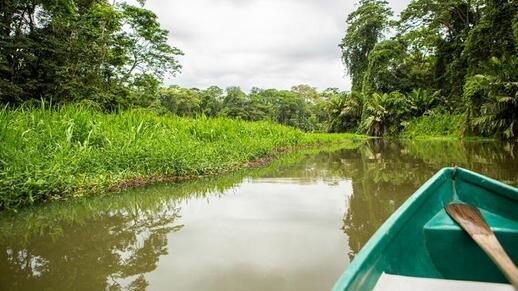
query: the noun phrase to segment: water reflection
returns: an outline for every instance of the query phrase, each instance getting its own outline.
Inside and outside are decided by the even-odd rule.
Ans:
[[[175,225],[179,209],[165,205],[150,211],[137,209],[130,211],[117,209],[99,212],[94,216],[86,217],[78,223],[69,223],[65,222],[50,233],[35,234],[25,238],[13,237],[9,239],[24,239],[20,241],[3,241],[0,259],[1,289],[32,290],[83,290],[120,289],[122,281],[127,289],[144,289],[148,284],[142,274],[152,271],[157,267],[158,257],[167,254],[167,234],[181,229],[182,225]]]
[[[350,260],[358,252],[376,230],[415,190],[440,169],[447,166],[459,166],[469,169],[518,187],[518,164],[517,153],[518,149],[514,144],[494,142],[432,141],[406,140],[401,142],[378,139],[371,141],[356,151],[350,151],[341,153],[343,164],[342,168],[352,178],[353,194],[349,203],[349,210],[344,217],[344,230],[349,236]]]
[[[32,290],[37,289],[72,290],[126,289],[131,290],[156,289],[193,290],[207,289],[216,290],[314,290],[329,289],[337,277],[372,234],[399,205],[438,169],[451,165],[459,165],[517,186],[518,182],[517,145],[496,142],[426,141],[389,141],[378,139],[328,149],[285,156],[266,168],[244,171],[219,177],[179,183],[156,185],[113,196],[34,208],[15,215],[4,215],[0,220],[0,290]]]

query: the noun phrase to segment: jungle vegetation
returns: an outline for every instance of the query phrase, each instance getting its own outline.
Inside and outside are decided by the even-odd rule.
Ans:
[[[161,114],[172,113],[181,116],[227,117],[251,121],[268,120],[308,131],[357,132],[378,136],[402,134],[406,136],[420,135],[415,129],[425,129],[425,135],[477,135],[514,139],[518,138],[518,4],[511,0],[413,0],[396,18],[386,0],[359,0],[354,11],[347,16],[345,35],[339,45],[346,72],[352,79],[352,90],[346,93],[332,87],[321,92],[306,84],[297,85],[288,90],[254,88],[248,93],[236,87],[183,88],[177,85],[162,87],[164,76],[177,74],[182,70],[177,58],[184,53],[170,44],[168,31],[162,28],[155,14],[144,7],[144,0],[133,6],[123,1],[91,0],[5,0],[0,11],[0,103],[13,107],[38,104],[43,100],[51,104],[88,103],[106,112],[137,107],[152,109]],[[439,119],[448,121],[441,124],[434,122]],[[444,127],[451,123],[453,128]]]
[[[319,94],[310,86],[298,86],[290,90],[253,90],[248,95],[237,87],[226,88],[210,87],[204,90],[175,86],[161,87],[164,76],[177,74],[181,68],[177,57],[183,53],[168,42],[169,32],[161,27],[155,14],[145,8],[142,0],[134,6],[126,2],[101,0],[8,0],[1,2],[0,17],[0,103],[4,105],[0,109],[0,209],[14,209],[51,200],[72,198],[152,181],[203,176],[240,168],[248,163],[274,154],[280,149],[317,143],[343,141],[352,135],[309,134],[301,130],[312,131],[321,130],[315,116]]]
[[[425,117],[424,124],[434,128],[434,118],[428,116],[443,116],[457,126],[459,116],[463,117],[463,135],[497,136],[506,139],[517,139],[518,132],[518,2],[509,0],[414,0],[395,18],[386,0],[360,0],[355,11],[347,16],[347,30],[340,44],[343,62],[347,72],[352,78],[352,93],[344,101],[341,124],[345,125],[351,118],[348,113],[362,111],[360,121],[355,124],[361,131],[378,136],[399,133],[418,118]]]
[[[246,93],[238,87],[183,88],[177,85],[163,86],[164,77],[180,73],[181,66],[177,58],[184,53],[172,45],[175,37],[161,26],[155,13],[145,8],[143,0],[134,5],[124,1],[91,0],[2,0],[0,13],[0,166],[0,209],[20,207],[54,199],[69,198],[107,189],[125,181],[152,177],[205,175],[231,169],[273,153],[276,148],[339,140],[352,136],[308,134],[304,132],[355,132],[378,136],[399,135],[410,137],[422,135],[470,135],[518,139],[518,2],[509,0],[415,0],[396,18],[385,0],[360,0],[352,13],[347,16],[345,36],[339,45],[346,71],[352,79],[352,90],[347,92],[332,87],[321,91],[304,83],[286,90],[254,88]]]

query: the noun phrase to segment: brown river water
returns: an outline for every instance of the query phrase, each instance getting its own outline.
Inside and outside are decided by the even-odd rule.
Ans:
[[[348,143],[284,155],[263,168],[245,170],[220,176],[176,183],[157,184],[102,197],[50,204],[0,216],[0,290],[287,290],[329,290],[355,255],[380,225],[423,183],[442,167],[458,165],[513,185],[518,186],[518,144],[500,142],[432,141],[390,141],[378,139]]]

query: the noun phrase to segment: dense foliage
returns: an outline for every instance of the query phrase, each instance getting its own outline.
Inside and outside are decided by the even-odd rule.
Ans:
[[[352,79],[352,90],[361,90],[365,72],[369,62],[369,54],[386,31],[389,25],[389,18],[392,14],[391,10],[388,6],[387,0],[360,0],[358,8],[347,16],[347,29],[346,34],[340,45],[343,52],[342,58],[348,72]]]
[[[214,86],[205,89],[191,88],[182,88],[178,86],[161,87],[161,82],[166,75],[178,73],[180,66],[176,58],[183,53],[168,44],[168,32],[161,28],[156,15],[141,5],[131,5],[125,2],[102,0],[23,0],[19,1],[4,1],[0,14],[0,104],[7,104],[11,107],[39,104],[41,100],[48,101],[55,105],[74,103],[84,103],[108,112],[122,108],[137,107],[149,108],[160,114],[172,113],[181,116],[228,117],[250,121],[267,120],[299,128],[308,131],[355,131],[359,120],[358,109],[362,101],[356,97],[350,100],[345,93],[333,88],[320,92],[308,85],[298,85],[289,90],[263,89],[255,88],[246,94],[238,87],[221,88]],[[354,108],[338,108],[340,102],[345,102]],[[381,32],[377,30],[373,45]]]
[[[174,85],[167,88],[162,88],[159,93],[159,102],[153,107],[160,112],[170,112],[180,116],[198,116],[202,115],[210,117],[221,116],[251,121],[267,120],[302,129],[306,131],[322,131],[326,130],[337,131],[343,131],[342,128],[337,129],[334,120],[329,118],[334,114],[330,105],[337,99],[342,99],[348,94],[337,89],[331,88],[323,92],[319,92],[314,88],[304,84],[293,87],[289,90],[264,89],[254,88],[247,94],[238,87],[230,87],[224,90],[216,86],[212,86],[204,90],[193,88],[184,88]]]
[[[170,115],[159,115],[147,109],[135,109],[107,114],[85,106],[68,105],[50,109],[43,106],[35,109],[0,110],[0,194],[0,209],[15,208],[52,199],[65,198],[103,190],[122,181],[169,176],[205,175],[231,169],[270,154],[278,148],[322,142],[344,140],[344,135],[333,135],[306,134],[299,130],[268,122],[249,122],[224,118],[199,118],[195,119]]]
[[[374,135],[397,134],[417,117],[464,114],[464,133],[517,139],[518,132],[518,2],[510,0],[413,0],[397,19],[389,19],[391,12],[386,1],[378,0],[360,0],[357,9],[347,17],[348,28],[340,45],[346,70],[352,79],[354,95],[362,95],[362,116],[358,123],[361,130]],[[349,107],[343,102],[342,109]]]
[[[93,0],[4,0],[0,12],[0,104],[8,104],[9,108],[30,105],[45,100],[54,104],[85,103],[107,112],[133,107],[149,108],[160,114],[172,113],[181,116],[227,117],[249,121],[267,120],[309,131],[326,131],[333,132],[356,131],[379,136],[399,134],[416,119],[432,116],[464,116],[461,133],[515,139],[518,135],[518,2],[510,0],[412,0],[397,19],[385,0],[359,0],[356,9],[347,16],[345,35],[339,45],[346,71],[352,77],[352,92],[341,92],[333,87],[320,92],[305,83],[286,90],[253,88],[249,93],[236,87],[183,88],[177,85],[162,87],[161,82],[165,76],[179,72],[180,68],[177,58],[182,52],[169,44],[169,33],[161,27],[155,14],[144,8],[144,0],[135,6],[123,1]]]
[[[176,58],[182,52],[167,43],[169,32],[161,28],[154,13],[142,7],[105,0],[8,0],[2,2],[0,12],[0,103],[18,104],[32,100],[51,100],[56,103],[61,103],[88,99],[95,102],[107,109],[135,104],[146,103],[145,94],[157,90],[161,79],[167,74],[177,72],[180,68]]]

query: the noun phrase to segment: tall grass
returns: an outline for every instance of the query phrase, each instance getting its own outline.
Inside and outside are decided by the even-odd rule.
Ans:
[[[132,219],[141,215],[157,216],[161,213],[171,213],[181,201],[194,197],[209,199],[213,196],[218,196],[242,182],[244,178],[287,176],[300,175],[305,168],[300,166],[308,157],[324,153],[328,154],[341,150],[355,150],[364,145],[367,140],[350,139],[340,143],[335,143],[321,147],[312,147],[306,148],[280,156],[264,167],[238,170],[224,175],[202,177],[198,179],[176,182],[172,188],[171,183],[164,183],[142,188],[142,189],[126,191],[120,195],[116,195],[93,197],[86,199],[77,199],[55,203],[48,203],[40,207],[18,210],[16,214],[9,212],[0,213],[0,245],[3,240],[11,241],[19,239],[24,242],[29,237],[60,239],[63,235],[62,225],[82,225],[93,219],[98,219],[102,216],[118,217],[117,221],[125,220],[129,212]],[[336,176],[334,171],[311,171],[315,179]]]
[[[426,115],[410,120],[406,125],[400,135],[403,137],[441,137],[460,138],[465,130],[466,118],[464,114],[446,114]]]
[[[106,114],[85,106],[69,105],[56,108],[0,109],[0,209],[17,208],[49,200],[66,198],[104,191],[111,186],[120,182],[142,177],[201,175],[212,174],[237,167],[247,162],[272,153],[276,148],[343,139],[344,135],[329,135],[305,134],[299,130],[267,122],[249,122],[220,118],[183,118],[172,116],[162,116],[150,111],[139,109]]]

